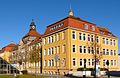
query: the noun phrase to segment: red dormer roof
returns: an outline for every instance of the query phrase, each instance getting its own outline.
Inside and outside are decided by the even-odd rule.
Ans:
[[[109,35],[109,33],[112,33],[106,28],[101,28],[96,26],[96,24],[89,22],[77,17],[73,16],[69,16],[55,23],[48,26],[47,27],[47,28],[43,36],[53,33],[64,28],[68,28],[69,27],[73,28],[80,29],[93,32],[101,34],[101,31],[105,32],[105,35]],[[86,30],[84,26],[84,24],[87,24],[88,25],[88,29]],[[92,26],[96,27],[95,28],[95,31],[92,30]],[[65,24],[59,27],[60,24],[64,23],[62,24]],[[59,26],[57,28],[54,26]],[[116,37],[113,35],[112,35],[112,36]],[[53,28],[55,29],[52,29]]]

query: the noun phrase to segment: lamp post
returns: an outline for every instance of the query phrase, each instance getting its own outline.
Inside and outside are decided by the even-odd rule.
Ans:
[[[86,59],[84,59],[84,69],[83,78],[86,78]]]
[[[59,69],[57,67],[57,63],[59,59],[59,57],[60,56],[56,55],[54,57],[56,64],[57,73],[59,73]]]
[[[110,78],[109,66],[109,60],[107,60],[106,63],[108,71],[107,72],[108,74],[108,78]]]

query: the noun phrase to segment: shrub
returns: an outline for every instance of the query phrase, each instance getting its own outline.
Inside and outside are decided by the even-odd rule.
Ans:
[[[21,74],[28,74],[27,70],[20,71],[23,73]]]
[[[93,68],[86,68],[86,71],[93,71],[95,69]],[[84,68],[78,68],[77,71],[84,71]]]

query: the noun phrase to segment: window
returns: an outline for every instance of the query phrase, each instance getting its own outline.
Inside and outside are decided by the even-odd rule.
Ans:
[[[82,33],[79,33],[79,40],[82,40]]]
[[[84,24],[84,27],[87,31],[88,29],[88,24]]]
[[[48,55],[51,55],[51,49],[49,47],[48,51]]]
[[[103,49],[103,55],[105,55],[105,49]]]
[[[44,64],[44,66],[47,66],[47,61],[45,59]]]
[[[99,32],[103,35],[104,35],[104,32],[103,31]]]
[[[99,39],[98,35],[96,39],[97,43],[99,43]]]
[[[65,53],[65,48],[66,50],[65,45],[64,43],[62,50],[63,50],[63,53]]]
[[[46,38],[44,38],[44,44],[46,44]]]
[[[57,54],[57,47],[55,47],[55,54]]]
[[[83,35],[83,39],[85,42],[86,39],[86,35],[84,33]]]
[[[103,66],[105,66],[105,60],[103,60]]]
[[[111,66],[113,66],[113,60],[111,60]]]
[[[58,48],[57,51],[58,49],[57,53],[60,53],[60,46],[58,46]]]
[[[52,65],[50,66],[54,66],[54,60],[52,58]]]
[[[62,63],[65,68],[66,65],[66,59],[64,57]]]
[[[65,38],[65,32],[62,32],[62,40],[66,39]]]
[[[92,26],[92,31],[95,31],[95,26]]]
[[[50,43],[51,39],[50,41],[50,37],[48,37],[48,43]]]
[[[90,67],[91,64],[90,59],[88,59],[88,64]]]
[[[94,48],[92,46],[92,54],[94,54]]]
[[[103,44],[105,44],[105,38],[102,39]]]
[[[116,45],[116,41],[114,39],[113,41],[113,45],[115,46]]]
[[[112,39],[110,39],[110,45],[112,45]]]
[[[88,41],[90,41],[90,35],[88,33]]]
[[[80,50],[79,48],[81,54],[82,52],[82,46],[79,46]]]
[[[92,67],[94,64],[94,59],[92,59]]]
[[[116,60],[114,60],[114,66],[116,66]]]
[[[44,57],[46,54],[46,48],[44,51]]]
[[[82,59],[80,59],[80,66],[82,66]]]
[[[58,32],[57,37],[57,41],[61,40],[60,39],[60,34]]]
[[[76,66],[76,60],[77,59],[73,58],[73,66]]]
[[[95,41],[94,40],[94,38],[92,34],[91,36],[91,42]]]
[[[51,36],[51,42],[53,42],[54,38],[53,40],[53,36]]]
[[[75,52],[75,45],[73,45],[73,52]]]
[[[84,46],[84,53],[86,53],[86,46]]]
[[[106,49],[106,55],[109,55],[109,49]]]
[[[114,50],[114,56],[116,56],[116,50]]]
[[[108,39],[106,39],[106,44],[108,44]]]
[[[90,47],[88,47],[88,52],[90,55]]]
[[[72,31],[72,39],[76,39],[76,35],[75,31]]]
[[[113,50],[111,50],[111,55],[113,55]]]
[[[50,54],[54,54],[54,50],[52,46],[51,51],[52,53]]]
[[[97,48],[97,54],[99,54],[99,48]]]
[[[54,38],[55,36],[54,41],[57,41],[57,35],[55,33],[55,35]]]
[[[51,66],[51,60],[48,60],[48,66]]]

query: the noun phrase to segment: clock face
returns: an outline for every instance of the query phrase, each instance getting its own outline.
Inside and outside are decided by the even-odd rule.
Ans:
[[[32,25],[32,29],[35,29],[34,25],[33,27]]]

